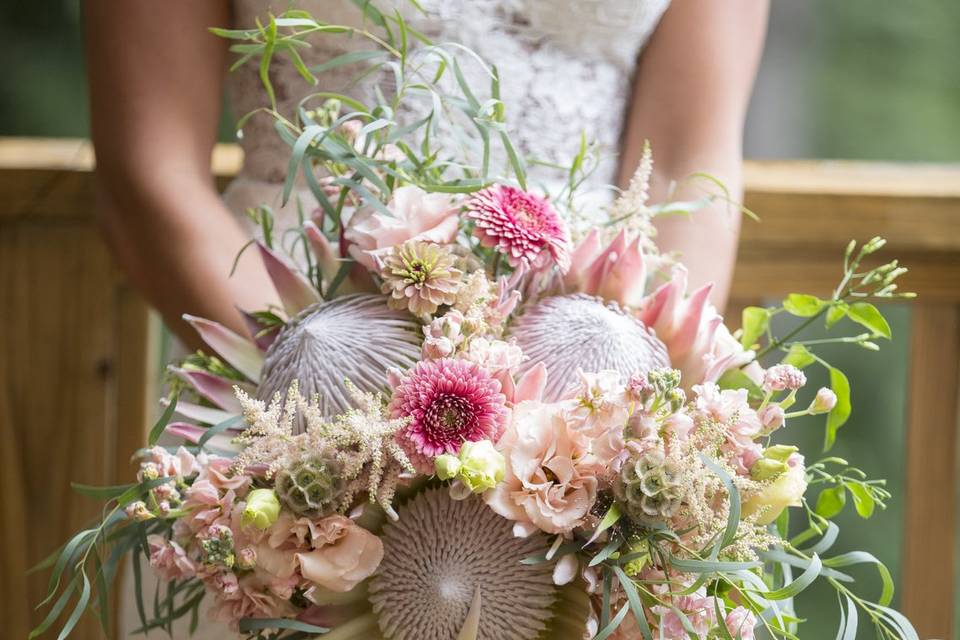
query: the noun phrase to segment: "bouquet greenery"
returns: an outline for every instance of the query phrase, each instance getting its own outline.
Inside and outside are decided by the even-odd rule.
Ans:
[[[837,638],[852,639],[864,620],[883,638],[916,639],[912,625],[890,606],[894,589],[888,570],[869,552],[831,553],[847,494],[865,520],[890,497],[882,485],[835,456],[812,461],[791,445],[771,444],[771,436],[799,415],[824,414],[827,452],[851,412],[850,387],[843,373],[816,354],[817,344],[837,341],[872,350],[891,330],[871,301],[910,296],[896,291],[899,265],[863,266],[884,240],[848,245],[838,286],[829,299],[793,293],[776,306],[746,308],[740,331],[730,332],[708,300],[710,286],[688,292],[684,265],[656,250],[653,217],[691,213],[725,193],[690,202],[648,203],[649,147],[629,188],[601,208],[578,195],[597,163],[598,149],[584,138],[570,164],[546,166],[563,179],[532,185],[526,160],[512,142],[498,72],[462,46],[433,44],[403,20],[359,1],[371,29],[327,24],[293,10],[249,30],[214,30],[233,41],[239,64],[258,64],[277,132],[292,148],[283,202],[303,184],[312,196],[294,228],[278,229],[269,207],[252,210],[263,236],[254,244],[274,282],[283,307],[249,312],[250,338],[208,320],[188,317],[210,348],[172,367],[167,407],[141,452],[138,480],[127,486],[76,489],[106,502],[102,521],[74,536],[50,558],[50,613],[33,635],[46,631],[69,609],[60,637],[65,637],[89,607],[107,624],[108,590],[123,557],[133,557],[136,604],[144,632],[186,616],[196,625],[204,601],[212,617],[251,638],[519,639],[552,638],[797,638],[803,626],[794,599],[818,579],[835,588],[842,616]],[[282,55],[310,82],[329,68],[354,66],[373,101],[325,91],[305,97],[294,114],[280,114],[268,72]],[[300,54],[316,33],[366,39],[370,46],[309,69]],[[875,565],[883,589],[875,601],[859,594],[849,568]],[[833,329],[846,317],[863,332],[810,341],[802,330],[818,321]],[[162,584],[151,607],[144,603],[141,558],[146,558]],[[831,387],[806,393],[804,368],[827,368]],[[803,319],[786,335],[774,335],[771,319],[784,314]],[[489,86],[470,86],[463,65],[479,70]],[[162,435],[183,439],[181,446],[158,446]],[[790,517],[803,523],[791,537]]]

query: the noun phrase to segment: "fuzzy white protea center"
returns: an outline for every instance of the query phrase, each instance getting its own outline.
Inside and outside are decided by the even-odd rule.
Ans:
[[[512,524],[495,513],[475,495],[459,501],[451,499],[447,488],[433,488],[422,491],[399,509],[399,521],[386,524],[383,532],[384,558],[369,587],[370,599],[382,633],[387,640],[455,640],[465,621],[476,591],[480,590],[481,600],[479,640],[535,640],[547,626],[553,614],[552,606],[558,595],[552,580],[553,563],[523,564],[522,559],[546,552],[548,541],[541,533],[520,539],[513,535]]]
[[[515,339],[527,358],[521,368],[521,373],[541,362],[545,365],[548,374],[544,397],[548,401],[559,400],[579,387],[580,380],[576,373],[578,368],[588,372],[615,370],[625,378],[637,373],[645,374],[653,369],[669,366],[670,362],[666,347],[647,326],[612,303],[604,303],[601,299],[582,294],[548,297],[526,310],[509,329],[509,335]]]
[[[341,414],[352,406],[350,395],[344,383],[348,379],[360,390],[373,393],[384,391],[387,387],[386,374],[389,367],[407,369],[416,363],[420,355],[421,332],[418,323],[408,313],[389,309],[384,298],[376,295],[357,294],[311,305],[290,321],[279,334],[266,354],[257,394],[260,399],[270,400],[276,392],[285,393],[292,382],[298,379],[304,398],[319,394],[321,411],[326,417]]]

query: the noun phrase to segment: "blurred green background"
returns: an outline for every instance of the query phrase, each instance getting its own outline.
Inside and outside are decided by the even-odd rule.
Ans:
[[[952,0],[905,2],[898,0],[773,0],[768,43],[748,121],[746,151],[749,158],[843,158],[902,161],[960,161],[960,41],[956,34],[960,19],[960,2]],[[0,135],[85,137],[88,127],[77,0],[35,0],[29,3],[4,3],[0,9]],[[837,547],[869,549],[898,574],[903,512],[902,498],[906,364],[910,315],[905,307],[887,307],[895,339],[878,354],[852,347],[823,350],[825,358],[848,372],[854,389],[854,413],[833,453],[856,461],[871,477],[887,477],[894,497],[887,510],[877,513],[869,526],[863,526],[849,505],[842,519],[843,533]],[[800,613],[811,620],[804,628],[804,638],[833,637],[836,601],[829,589],[803,594]],[[801,442],[810,459],[816,459],[822,442],[823,420],[795,421],[785,437]],[[861,624],[861,638],[872,634]],[[814,377],[811,386],[825,382]]]

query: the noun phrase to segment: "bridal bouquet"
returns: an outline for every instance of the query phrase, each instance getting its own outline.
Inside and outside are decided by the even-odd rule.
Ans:
[[[803,625],[793,599],[818,579],[835,587],[842,613],[837,638],[854,638],[863,618],[884,638],[917,638],[908,620],[889,606],[894,589],[887,569],[867,552],[830,553],[839,531],[832,521],[848,496],[865,519],[889,497],[883,486],[836,457],[812,461],[778,434],[797,416],[824,414],[827,450],[852,409],[845,375],[817,355],[800,330],[814,321],[864,327],[864,332],[835,339],[872,350],[891,330],[870,299],[896,298],[897,263],[863,266],[884,242],[850,243],[832,297],[792,294],[776,306],[746,308],[741,329],[732,333],[709,302],[710,286],[689,292],[684,266],[656,250],[652,218],[692,210],[713,200],[650,204],[647,195],[652,159],[648,148],[631,185],[603,210],[576,197],[595,163],[596,150],[584,141],[557,189],[529,184],[525,162],[511,144],[497,72],[457,45],[434,46],[402,21],[362,3],[377,31],[326,24],[296,10],[250,30],[216,32],[238,41],[233,50],[258,61],[270,97],[269,66],[285,53],[308,79],[333,66],[356,64],[377,98],[370,104],[332,92],[308,96],[292,120],[267,107],[292,150],[284,200],[305,184],[318,204],[295,229],[277,232],[269,208],[250,211],[264,233],[256,244],[283,307],[248,313],[249,338],[203,318],[188,318],[210,348],[171,368],[170,394],[130,486],[77,489],[107,501],[102,521],[78,534],[49,559],[51,613],[34,634],[43,633],[73,604],[60,637],[66,636],[89,606],[107,623],[108,589],[123,556],[132,556],[138,609],[144,632],[187,616],[196,624],[200,610],[249,638],[382,638],[389,640],[644,638],[797,638]],[[317,32],[342,33],[377,44],[308,70],[297,51]],[[875,601],[856,592],[848,568],[874,564],[883,586]],[[150,607],[143,603],[143,557],[163,584]],[[490,80],[489,98],[479,98],[460,66],[469,62]],[[804,368],[829,369],[830,388],[807,390]],[[778,337],[773,318],[801,317],[799,326]]]

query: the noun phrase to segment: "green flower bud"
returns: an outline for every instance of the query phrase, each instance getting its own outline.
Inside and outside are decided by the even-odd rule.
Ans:
[[[798,451],[797,446],[781,445],[775,445],[765,449],[763,453],[763,457],[768,459],[786,463],[790,456]]]
[[[465,442],[462,446],[460,452],[460,478],[464,485],[473,492],[478,493],[492,488],[503,479],[505,472],[505,458],[488,439],[475,442]]]
[[[766,480],[773,479],[779,476],[789,468],[787,464],[778,460],[774,460],[769,458],[761,458],[754,463],[750,469],[751,477],[757,480]]]
[[[247,495],[245,508],[242,514],[241,522],[243,526],[254,526],[264,531],[277,521],[280,510],[280,502],[272,489],[254,489]]]
[[[435,467],[436,475],[442,480],[449,480],[455,478],[460,471],[462,465],[458,457],[448,454],[442,454],[435,459]]]

